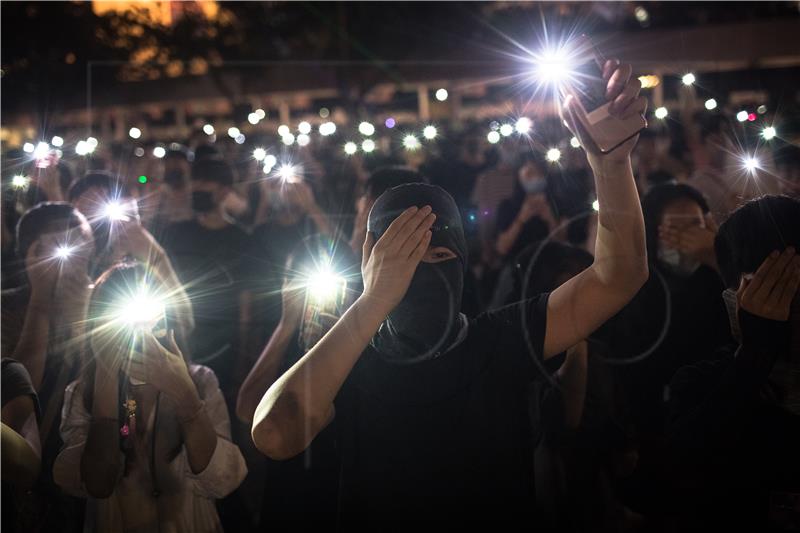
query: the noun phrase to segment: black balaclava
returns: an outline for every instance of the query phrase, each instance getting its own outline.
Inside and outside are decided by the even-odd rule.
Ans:
[[[465,272],[467,264],[467,245],[458,208],[452,197],[440,187],[419,183],[399,185],[388,190],[377,199],[368,216],[367,231],[373,233],[377,241],[396,217],[409,207],[430,205],[437,217],[432,229],[431,246],[447,247],[456,254],[456,258],[433,264],[422,262],[418,265],[407,292],[401,301],[387,317],[370,343],[384,359],[401,364],[407,364],[433,358],[445,351],[453,344],[460,330],[461,318],[460,311]]]

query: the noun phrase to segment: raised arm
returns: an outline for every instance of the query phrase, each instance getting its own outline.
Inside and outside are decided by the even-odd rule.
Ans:
[[[584,339],[603,323],[625,306],[647,280],[648,272],[643,217],[631,166],[630,153],[637,141],[638,135],[607,154],[602,155],[573,115],[571,98],[567,97],[563,108],[566,121],[585,149],[594,175],[599,206],[599,213],[594,262],[590,267],[555,290],[549,298],[544,353],[548,357],[560,352]],[[604,70],[604,78],[608,81],[606,98],[613,102],[610,109],[612,115],[626,117],[643,113],[646,108],[646,99],[638,95],[641,85],[637,78],[631,79],[631,65],[621,65],[616,61],[607,61]]]
[[[362,261],[362,271],[364,279],[364,292],[325,336],[302,358],[276,381],[265,393],[256,410],[252,431],[253,440],[259,450],[273,459],[286,459],[302,452],[333,417],[334,413],[333,401],[350,372],[383,320],[405,295],[412,277],[430,242],[431,235],[430,228],[435,218],[428,205],[420,209],[413,207],[406,210],[393,222],[376,244],[372,235],[365,240]]]

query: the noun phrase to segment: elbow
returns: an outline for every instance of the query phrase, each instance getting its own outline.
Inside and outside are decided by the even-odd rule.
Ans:
[[[265,418],[254,423],[251,432],[252,439],[257,449],[267,457],[274,460],[284,460],[289,459],[299,454],[303,450],[289,444],[289,440],[275,422],[269,418]]]

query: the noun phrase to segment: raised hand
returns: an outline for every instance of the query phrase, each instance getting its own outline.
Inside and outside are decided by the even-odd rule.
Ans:
[[[607,60],[603,68],[603,78],[606,83],[606,101],[611,102],[609,113],[613,116],[620,118],[628,118],[636,114],[643,114],[647,106],[647,99],[639,94],[641,83],[637,78],[631,78],[632,68],[630,64],[622,64],[616,59]],[[605,161],[616,162],[627,160],[638,139],[638,134],[607,154],[603,154],[595,144],[578,119],[575,115],[573,98],[570,94],[565,99],[561,109],[562,118],[572,133],[577,137],[587,153],[590,165],[594,168]]]
[[[415,271],[429,246],[432,234],[430,229],[436,217],[429,205],[421,208],[413,207],[408,208],[395,219],[376,243],[373,234],[368,234],[363,247],[362,266],[362,273],[364,281],[364,296],[384,316],[389,314],[405,295]]]
[[[766,258],[751,279],[743,278],[737,291],[737,300],[740,308],[763,318],[779,321],[785,321],[789,319],[791,303],[800,284],[800,257],[796,253],[793,247],[788,247],[781,253],[775,251]]]
[[[714,241],[716,234],[716,226],[710,216],[706,218],[706,226],[697,225],[685,227],[679,227],[669,224],[663,224],[659,226],[659,237],[666,246],[676,250],[685,255],[710,266],[716,266],[716,258],[714,248]]]

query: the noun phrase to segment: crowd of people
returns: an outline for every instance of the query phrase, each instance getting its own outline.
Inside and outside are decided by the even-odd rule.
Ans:
[[[762,147],[758,168],[743,168],[741,147],[723,113],[686,114],[681,124],[648,128],[608,154],[597,151],[575,121],[541,120],[534,134],[488,145],[484,128],[470,122],[443,127],[439,139],[416,151],[382,146],[375,153],[346,155],[335,136],[282,152],[269,174],[248,146],[199,133],[171,146],[162,159],[134,156],[132,146],[120,145],[79,160],[40,165],[22,153],[4,153],[2,260],[2,526],[9,531],[183,532],[296,530],[391,531],[476,526],[507,530],[604,531],[798,530],[800,523],[800,161],[796,146],[771,154]],[[628,65],[607,65],[608,96],[619,115],[643,112],[646,102]],[[580,147],[563,146],[559,157],[545,157],[540,131],[580,138]],[[12,175],[27,174],[25,187],[10,184]]]

